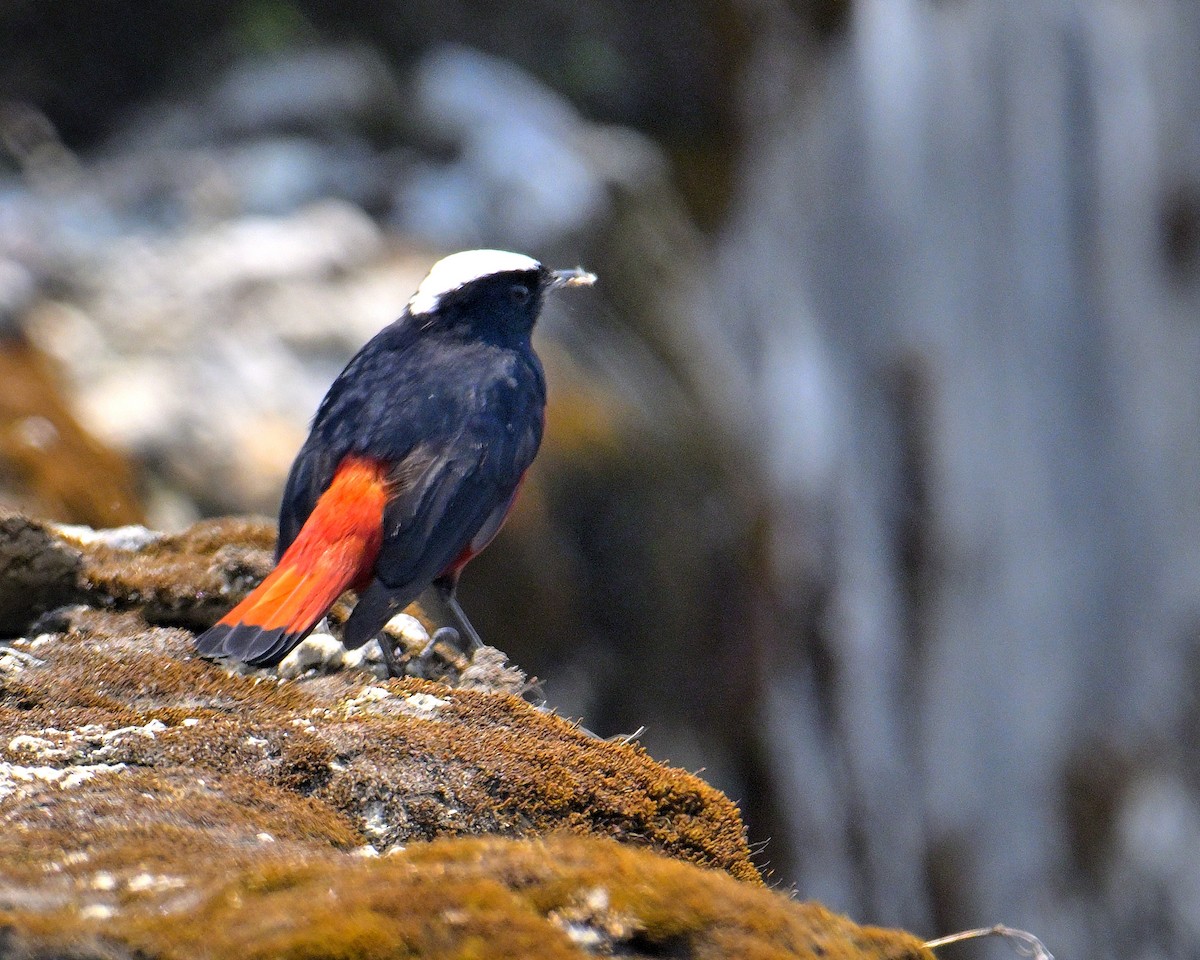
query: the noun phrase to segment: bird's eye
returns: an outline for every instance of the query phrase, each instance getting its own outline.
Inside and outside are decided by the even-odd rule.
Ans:
[[[514,303],[519,304],[523,304],[527,303],[530,297],[530,289],[526,286],[522,284],[514,284],[510,289],[510,296]]]

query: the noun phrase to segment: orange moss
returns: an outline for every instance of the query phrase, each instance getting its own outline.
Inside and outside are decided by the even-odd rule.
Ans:
[[[269,572],[273,563],[275,527],[264,519],[225,518],[198,522],[182,534],[163,537],[134,551],[97,544],[82,547],[83,565],[79,581],[95,603],[120,607],[136,606],[150,622],[182,623],[191,626],[206,626],[233,606]]]
[[[170,909],[172,891],[127,902],[116,917],[89,921],[66,909],[57,915],[58,929],[27,913],[0,914],[18,933],[61,944],[101,939],[148,957],[341,958],[345,960],[396,958],[539,958],[574,960],[604,952],[646,957],[717,958],[860,960],[930,960],[931,955],[909,934],[859,927],[817,905],[797,903],[777,893],[609,841],[559,835],[536,841],[470,839],[418,844],[393,857],[374,861],[324,857],[227,869],[202,861],[194,871],[187,910]]]
[[[230,518],[200,522],[179,535],[163,536],[132,550],[108,545],[101,540],[86,543],[60,532],[51,525],[15,515],[0,517],[0,628],[8,636],[20,635],[44,612],[70,603],[86,603],[96,608],[137,609],[147,622],[208,626],[251,590],[272,567],[275,528],[267,520]]]
[[[87,431],[75,417],[54,361],[12,326],[7,324],[0,342],[0,459],[10,483],[28,497],[27,507],[39,515],[73,523],[117,525],[143,522],[142,498],[131,462]],[[30,424],[39,426],[31,435]]]

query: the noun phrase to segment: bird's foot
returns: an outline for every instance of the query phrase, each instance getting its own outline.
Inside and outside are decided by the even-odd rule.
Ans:
[[[419,659],[426,661],[432,657],[438,644],[445,644],[457,651],[461,651],[461,637],[459,631],[452,627],[443,627],[434,631],[419,655]]]

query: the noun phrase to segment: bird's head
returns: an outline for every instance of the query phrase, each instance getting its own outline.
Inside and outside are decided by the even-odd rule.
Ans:
[[[594,284],[596,276],[581,269],[550,270],[532,258],[512,252],[485,249],[465,251],[448,256],[435,263],[408,303],[407,312],[423,329],[461,329],[479,336],[527,336],[538,316],[548,291],[565,287]]]

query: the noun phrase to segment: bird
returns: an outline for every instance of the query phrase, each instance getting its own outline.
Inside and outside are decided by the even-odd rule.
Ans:
[[[195,641],[195,651],[203,658],[229,658],[257,668],[277,665],[318,624],[345,590],[353,589],[358,597],[343,630],[343,645],[352,650],[378,636],[389,674],[396,675],[394,656],[381,628],[432,584],[473,647],[483,645],[455,597],[461,570],[498,534],[543,439],[546,378],[530,339],[547,294],[564,288],[594,285],[596,277],[581,267],[552,271],[527,255],[501,250],[468,250],[435,262],[397,319],[369,340],[335,379],[315,413],[309,433],[290,470],[281,500],[275,567],[256,589]]]

